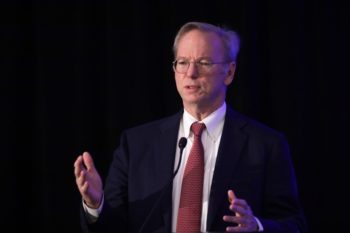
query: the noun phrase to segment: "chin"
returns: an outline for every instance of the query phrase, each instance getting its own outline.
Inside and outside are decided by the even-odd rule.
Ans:
[[[184,101],[183,100],[184,104],[186,104],[188,106],[201,106],[203,103],[203,101],[197,99],[195,100],[191,99],[193,100],[188,100],[188,99]]]

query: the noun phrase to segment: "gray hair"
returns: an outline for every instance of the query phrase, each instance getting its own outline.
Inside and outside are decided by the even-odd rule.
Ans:
[[[226,53],[224,54],[226,59],[229,59],[229,61],[236,61],[239,50],[240,44],[240,40],[238,35],[235,31],[225,28],[216,26],[211,24],[200,22],[189,22],[185,24],[179,29],[179,30],[175,38],[173,46],[173,52],[175,57],[177,53],[178,45],[179,41],[183,35],[192,30],[196,29],[205,32],[212,32],[216,34],[221,38],[223,46],[224,46]]]

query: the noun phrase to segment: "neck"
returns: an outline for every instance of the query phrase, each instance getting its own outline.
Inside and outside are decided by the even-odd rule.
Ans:
[[[210,106],[201,106],[197,104],[192,105],[188,106],[184,106],[185,110],[199,121],[203,120],[205,118],[215,111],[220,107],[221,107],[224,102],[220,102],[219,104],[214,104]]]

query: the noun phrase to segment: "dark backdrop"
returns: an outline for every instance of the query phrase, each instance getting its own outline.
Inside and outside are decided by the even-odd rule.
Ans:
[[[2,226],[9,226],[13,232],[23,228],[37,232],[79,232],[79,207],[82,201],[75,186],[73,163],[77,155],[88,149],[93,155],[97,166],[104,179],[122,129],[172,114],[178,111],[181,103],[175,87],[171,65],[172,57],[171,47],[177,29],[186,21],[205,21],[234,28],[241,35],[242,47],[239,55],[236,79],[229,89],[227,102],[239,111],[285,133],[290,143],[302,201],[311,232],[341,232],[350,227],[346,224],[349,192],[344,189],[349,185],[347,164],[349,136],[347,125],[349,98],[346,82],[348,78],[349,54],[347,50],[349,25],[346,6],[332,0],[324,1],[251,1],[247,0],[215,1],[83,1],[21,1],[1,2],[1,68],[0,72],[1,108],[1,176]]]

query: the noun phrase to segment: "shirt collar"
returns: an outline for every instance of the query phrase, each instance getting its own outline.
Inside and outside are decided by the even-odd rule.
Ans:
[[[223,127],[225,114],[226,112],[226,103],[224,102],[220,107],[205,118],[201,121],[200,122],[204,123],[209,136],[210,137],[211,137],[215,142],[220,135],[221,135]],[[190,130],[191,124],[199,120],[194,117],[188,112],[184,109],[183,119],[184,135],[187,138],[189,138],[191,132]]]

